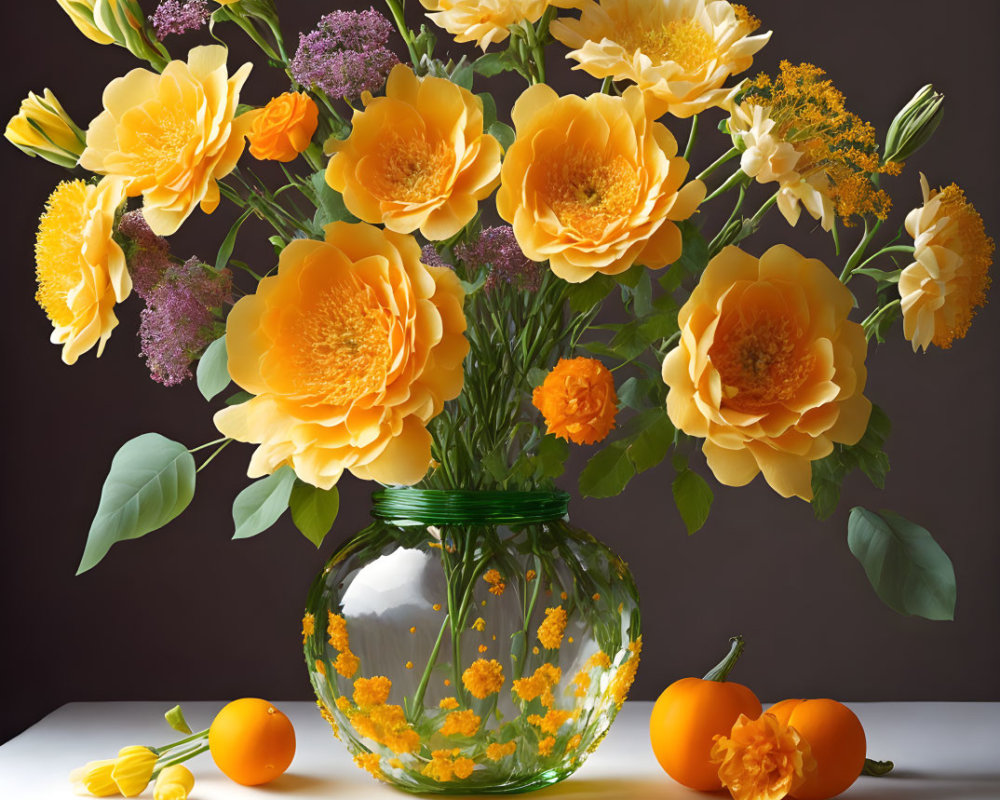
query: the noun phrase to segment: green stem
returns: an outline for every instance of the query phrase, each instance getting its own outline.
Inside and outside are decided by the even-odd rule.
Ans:
[[[876,309],[862,322],[862,326],[867,334],[882,318],[901,305],[901,299],[897,299],[884,306]]]
[[[201,731],[194,733],[183,739],[153,749],[158,755],[163,754],[170,750],[198,739],[204,737],[208,734],[209,728]]]
[[[603,80],[601,88],[601,93],[611,95],[612,93],[613,81],[611,76],[606,76]]]
[[[227,437],[220,437],[220,438],[203,444],[194,448],[189,448],[187,452],[194,453],[211,446],[219,443],[225,441]]]
[[[151,777],[155,777],[164,769],[170,766],[182,763],[210,749],[208,742],[206,741],[197,747],[171,757],[165,760],[158,760]],[[207,730],[205,734],[207,737]]]
[[[412,34],[405,21],[403,3],[399,0],[385,0],[388,6],[401,36],[406,44],[412,63],[415,69],[418,67],[419,58],[415,48],[415,43]]]
[[[755,230],[769,210],[776,204],[779,194],[777,192],[766,201],[749,221],[748,224],[751,230]]]
[[[512,680],[518,680],[523,674],[524,664],[526,661],[528,634],[533,613],[544,577],[542,570],[541,560],[537,554],[535,556],[535,585],[533,589],[531,598],[524,615],[524,625],[522,629],[522,633],[525,643],[525,654],[514,668],[514,674]]]
[[[226,439],[197,469],[196,472],[199,472],[209,465],[214,458],[226,447],[234,440],[232,439]]]
[[[705,180],[715,172],[720,167],[740,154],[740,152],[737,148],[733,147],[714,162],[708,167],[696,176],[696,180]]]
[[[907,245],[896,245],[883,248],[866,259],[851,271],[852,273],[865,267],[882,256],[891,253],[905,253],[912,254],[915,247]]]
[[[413,697],[412,705],[418,717],[423,714],[423,699],[432,671],[437,659],[443,640],[443,636],[449,625],[450,617],[449,613],[444,619],[420,682]]]
[[[697,139],[699,123],[699,116],[696,114],[692,116],[689,137],[683,156],[685,160],[689,161]]]
[[[743,184],[747,177],[745,173],[739,168],[735,173],[713,192],[704,199],[701,203],[706,203],[736,187]]]
[[[703,680],[721,682],[725,682],[729,674],[742,654],[744,647],[744,640],[742,636],[738,635],[730,639],[731,645],[730,650],[723,660],[712,669],[704,676]]]
[[[854,270],[863,259],[868,246],[882,225],[882,221],[878,220],[874,226],[870,226],[868,219],[866,217],[865,222],[865,232],[857,247],[848,260],[840,276],[840,281],[845,284],[848,282]]]

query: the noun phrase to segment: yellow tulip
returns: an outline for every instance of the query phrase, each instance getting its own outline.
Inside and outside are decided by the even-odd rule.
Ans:
[[[118,794],[118,788],[112,777],[112,770],[116,762],[112,760],[89,761],[85,766],[75,769],[70,774],[70,779],[77,794],[87,794],[98,797],[106,797]]]
[[[111,777],[124,797],[135,797],[142,793],[150,781],[157,759],[156,753],[146,747],[138,746],[130,746],[122,749],[114,763],[111,773]]]
[[[154,800],[186,800],[194,787],[194,777],[190,771],[181,764],[165,767],[160,773],[155,782],[153,796]]]
[[[24,152],[33,157],[37,155],[47,160],[68,168],[75,167],[85,146],[84,134],[75,124],[49,89],[45,89],[41,97],[32,92],[22,102],[18,114],[10,120],[5,131],[5,138]]]

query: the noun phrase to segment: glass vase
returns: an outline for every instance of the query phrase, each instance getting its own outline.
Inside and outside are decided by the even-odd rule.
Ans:
[[[303,626],[305,657],[321,711],[361,767],[400,789],[424,793],[500,793],[526,791],[554,783],[573,773],[602,740],[625,698],[637,669],[641,644],[637,589],[625,563],[603,544],[568,522],[566,493],[385,489],[374,494],[373,523],[341,547],[324,567],[310,590]]]

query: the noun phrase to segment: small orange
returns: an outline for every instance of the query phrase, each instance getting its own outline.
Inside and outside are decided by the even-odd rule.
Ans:
[[[217,714],[209,729],[209,745],[211,754],[218,768],[234,782],[249,786],[267,783],[284,773],[291,763],[295,752],[295,732],[289,718],[267,701],[257,698],[243,698],[229,703]]]
[[[790,794],[797,800],[825,800],[840,794],[851,786],[861,774],[866,758],[866,737],[862,726],[856,715],[841,703],[828,699],[789,699],[778,703],[768,709],[779,721],[796,729],[805,741],[809,743],[817,768],[806,774],[805,782]]]

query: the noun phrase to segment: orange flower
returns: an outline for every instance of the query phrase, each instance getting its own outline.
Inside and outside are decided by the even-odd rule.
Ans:
[[[512,691],[517,694],[520,699],[527,703],[539,697],[542,705],[548,708],[554,704],[554,697],[552,690],[560,681],[562,674],[560,667],[544,662],[531,676],[518,679],[513,682]]]
[[[811,463],[830,454],[834,443],[855,444],[866,430],[872,404],[865,396],[867,340],[861,326],[846,319],[853,306],[853,296],[821,262],[804,257],[789,247],[778,245],[758,259],[732,246],[713,258],[679,315],[681,342],[665,358],[661,374],[669,389],[666,408],[674,425],[688,435],[704,438],[703,451],[716,478],[724,485],[742,486],[762,471],[768,484],[781,495],[812,499]]]
[[[470,709],[460,711],[453,711],[447,715],[444,723],[440,729],[440,733],[445,736],[458,735],[469,737],[474,736],[478,730],[482,719]]]
[[[764,713],[755,721],[741,713],[729,736],[716,736],[711,753],[711,762],[719,764],[719,778],[735,800],[781,800],[803,783],[806,772],[816,767],[809,745],[794,728],[784,725],[773,715]]]
[[[688,219],[706,194],[704,184],[695,180],[682,187],[690,165],[679,155],[676,141],[664,125],[652,121],[642,91],[632,86],[620,98],[598,93],[585,98],[572,95],[560,97],[549,87],[541,83],[524,91],[511,112],[518,136],[505,155],[496,202],[500,217],[511,223],[522,251],[534,261],[548,261],[554,273],[568,282],[583,282],[596,273],[616,275],[639,263],[655,269],[674,262],[681,255],[681,234],[674,221]]]
[[[487,660],[479,658],[475,661],[463,672],[462,681],[468,691],[478,699],[483,699],[491,694],[498,692],[505,680],[502,665],[496,660]]]
[[[250,153],[259,160],[292,161],[302,152],[307,149],[318,126],[318,109],[314,101],[304,92],[287,92],[273,99],[253,117],[253,121],[248,137]]]
[[[460,231],[477,213],[479,201],[489,196],[497,184],[502,149],[495,138],[483,133],[483,108],[481,99],[446,79],[430,76],[418,78],[408,66],[398,65],[390,72],[384,97],[369,99],[364,109],[354,113],[350,137],[328,144],[333,154],[326,171],[327,184],[342,194],[346,207],[363,221],[384,224],[388,229],[406,234],[418,229],[428,240],[446,240]]]
[[[542,384],[534,389],[531,403],[542,412],[549,433],[577,444],[589,445],[603,440],[613,428],[618,402],[612,374],[600,361],[590,358],[579,357],[571,359],[561,359],[548,374]]]
[[[560,649],[568,618],[566,610],[561,605],[554,608],[546,608],[544,619],[537,631],[537,636],[542,645],[547,649]]]

